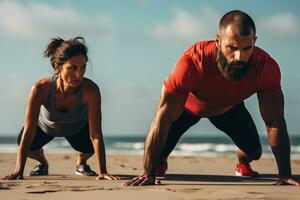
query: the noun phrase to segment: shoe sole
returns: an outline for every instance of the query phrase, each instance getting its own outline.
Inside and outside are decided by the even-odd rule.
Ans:
[[[236,171],[235,172],[235,176],[246,177],[258,177],[258,175],[246,176],[248,175],[242,175],[240,172]]]
[[[90,175],[85,175],[79,172],[75,171],[75,174],[81,176],[98,176],[98,174]]]
[[[236,171],[235,172],[235,176],[243,176],[240,172]]]
[[[75,171],[75,174],[80,176],[84,176],[82,173]]]

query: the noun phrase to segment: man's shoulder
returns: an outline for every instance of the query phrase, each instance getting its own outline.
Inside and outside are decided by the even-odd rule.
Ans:
[[[216,48],[216,44],[215,41],[211,40],[202,40],[204,41],[199,41],[189,46],[185,51],[185,53],[194,53],[199,54],[205,52],[205,53],[208,52],[212,51]]]
[[[280,78],[281,76],[279,64],[270,56],[271,55],[261,48],[255,46],[253,54],[252,63],[252,69],[251,71],[260,86],[261,87],[265,87],[266,83],[268,86],[273,85],[280,85]]]
[[[191,60],[193,64],[197,69],[197,71],[202,72],[206,72],[210,67],[215,65],[216,61],[217,51],[217,49],[215,41],[211,40],[207,40],[203,41],[200,41],[195,43],[188,48],[186,50],[183,54],[184,56],[189,58],[189,60]]]
[[[267,62],[269,60],[273,60],[273,59],[268,52],[261,48],[257,46],[255,46],[253,52],[253,59],[258,62]]]
[[[270,71],[278,71],[279,66],[277,62],[271,56],[271,55],[261,48],[256,46],[254,48],[252,62],[253,65],[256,70],[269,72]]]

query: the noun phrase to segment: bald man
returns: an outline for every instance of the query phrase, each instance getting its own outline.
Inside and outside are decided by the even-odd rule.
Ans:
[[[204,41],[198,42],[191,46],[180,56],[168,77],[164,81],[158,106],[145,143],[144,164],[144,169],[141,175],[125,183],[126,186],[148,185],[155,184],[155,176],[164,176],[167,169],[167,159],[182,135],[202,118],[208,118],[211,123],[230,137],[238,148],[237,153],[238,160],[235,170],[235,175],[253,177],[260,175],[250,167],[251,161],[260,159],[262,149],[257,130],[252,118],[246,108],[243,101],[252,95],[256,93],[258,98],[261,115],[265,123],[271,148],[275,156],[279,172],[278,185],[289,184],[299,186],[299,181],[292,178],[290,159],[290,144],[284,114],[284,99],[280,82],[281,78],[279,66],[271,56],[259,47],[255,46],[256,36],[255,24],[249,15],[241,11],[235,10],[227,13],[221,18],[219,25],[219,33],[213,41]]]

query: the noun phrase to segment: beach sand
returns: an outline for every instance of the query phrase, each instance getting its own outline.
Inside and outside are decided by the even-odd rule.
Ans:
[[[235,157],[205,157],[183,156],[171,156],[169,159],[169,167],[167,179],[162,179],[162,185],[139,187],[126,187],[121,185],[127,180],[141,172],[142,162],[142,156],[117,154],[107,154],[108,171],[112,174],[120,176],[122,180],[113,181],[103,180],[95,180],[95,177],[81,177],[74,174],[76,159],[76,154],[70,153],[45,153],[50,165],[49,170],[50,175],[42,177],[31,177],[25,176],[24,180],[0,181],[0,199],[7,200],[64,199],[80,199],[84,200],[103,199],[112,199],[116,200],[127,199],[165,199],[186,200],[190,199],[194,200],[207,199],[276,199],[280,200],[287,199],[300,199],[300,187],[290,186],[279,186],[273,185],[276,179],[277,173],[276,161],[272,158],[263,158],[252,163],[253,168],[262,174],[260,178],[253,179],[237,177],[233,176],[236,159]],[[0,153],[0,177],[12,172],[15,168],[16,154],[12,153]],[[293,171],[300,179],[300,160],[292,160],[292,165]],[[30,170],[35,164],[34,160],[28,159],[25,170],[26,176]],[[93,156],[89,162],[92,168],[96,170],[95,159]]]

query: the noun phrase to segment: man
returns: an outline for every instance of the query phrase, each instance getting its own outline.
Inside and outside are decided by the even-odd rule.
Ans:
[[[155,176],[163,175],[167,169],[167,158],[175,146],[182,134],[204,117],[208,118],[216,127],[227,134],[237,146],[238,163],[235,170],[236,175],[253,177],[259,174],[250,168],[250,162],[260,158],[262,150],[257,130],[252,119],[243,102],[247,98],[253,94],[257,93],[261,115],[265,123],[270,144],[276,160],[279,172],[278,185],[284,184],[299,185],[299,181],[293,179],[291,174],[290,157],[290,146],[284,114],[284,100],[280,82],[280,71],[278,65],[271,56],[261,49],[255,46],[256,36],[256,30],[255,25],[251,17],[242,11],[235,10],[229,12],[222,17],[219,24],[219,33],[214,41],[204,41],[194,44],[181,55],[170,74],[165,80],[162,89],[160,101],[145,144],[144,165],[144,170],[141,176],[134,178],[124,184],[130,186],[155,184]]]

